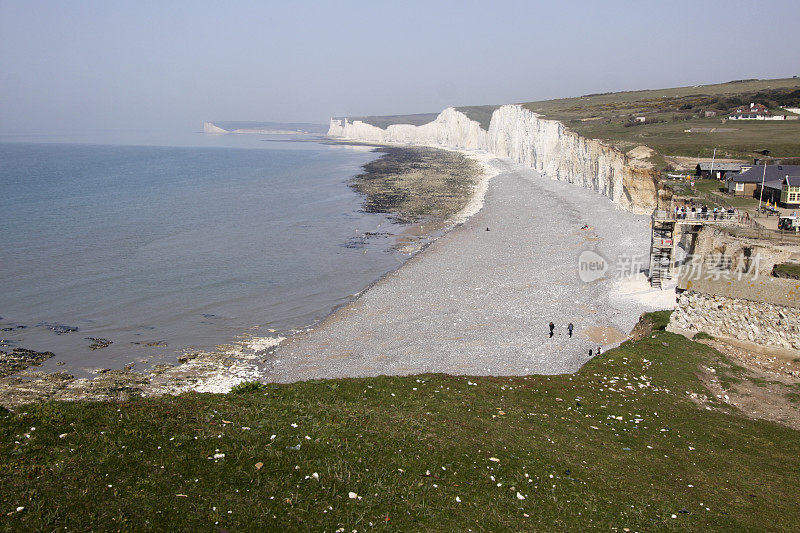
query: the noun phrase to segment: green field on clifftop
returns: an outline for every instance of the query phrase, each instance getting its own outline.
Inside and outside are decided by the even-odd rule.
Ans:
[[[711,396],[696,376],[700,364],[714,367],[723,384],[735,379],[737,369],[711,348],[659,330],[595,358],[575,374],[554,376],[480,377],[433,375],[314,381],[289,385],[249,385],[225,395],[195,393],[117,403],[41,403],[0,415],[0,530],[240,531],[244,530],[393,531],[515,530],[692,531],[792,530],[800,523],[800,439],[796,431],[768,422],[751,420]],[[663,328],[669,312],[652,315]]]
[[[800,106],[800,77],[768,80],[753,80],[667,89],[620,92],[525,103],[527,109],[564,123],[572,130],[584,136],[604,140],[625,151],[639,145],[645,145],[664,155],[696,157],[711,157],[714,147],[718,157],[751,158],[756,150],[769,149],[772,156],[800,156],[800,120],[782,121],[726,121],[727,112],[737,106],[753,102],[766,103],[774,114],[792,114],[777,108],[778,102],[795,107]],[[632,125],[633,117],[644,116],[649,123]],[[715,112],[717,116],[705,118],[705,111]]]

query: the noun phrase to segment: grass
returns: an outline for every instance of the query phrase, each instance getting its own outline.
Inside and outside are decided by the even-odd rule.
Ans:
[[[758,200],[754,198],[742,197],[734,197],[726,193],[724,189],[724,183],[714,179],[697,179],[693,181],[695,185],[693,189],[688,182],[682,180],[678,181],[667,181],[667,185],[672,188],[675,198],[691,198],[702,203],[711,208],[715,207],[727,209],[731,207],[742,209],[745,208],[751,208],[756,209],[758,205]]]
[[[718,104],[720,98],[761,101],[757,94],[768,95],[778,91],[787,92],[800,87],[800,79],[785,78],[655,90],[621,92],[525,103],[526,108],[562,122],[581,135],[604,140],[625,151],[639,145],[646,145],[663,155],[698,157],[711,157],[713,149],[717,147],[717,157],[751,158],[754,150],[770,149],[773,156],[800,156],[800,121],[724,121],[726,106]],[[688,133],[684,130],[694,128],[721,128],[731,131],[697,132]],[[649,123],[627,127],[634,116],[645,116]],[[717,111],[718,117],[706,118],[702,115],[705,110]],[[777,113],[786,112],[772,109]]]
[[[496,105],[485,105],[481,106],[467,106],[455,108],[459,111],[465,114],[470,119],[478,122],[484,130],[488,131],[493,112],[501,106]]]
[[[774,265],[773,273],[781,277],[785,277],[797,279],[800,279],[800,264],[796,263],[782,263]]]
[[[426,124],[435,120],[439,113],[422,113],[420,114],[390,115],[386,116],[373,116],[351,117],[346,117],[350,122],[359,121],[384,129],[391,125],[398,124],[410,124],[416,126]]]
[[[245,388],[229,395],[192,394],[119,403],[47,403],[32,405],[15,414],[0,414],[0,530],[107,529],[132,530],[386,530],[644,530],[790,530],[800,521],[796,498],[800,485],[800,439],[795,431],[766,422],[747,420],[714,401],[707,409],[689,400],[689,394],[707,392],[695,376],[699,364],[716,365],[719,355],[709,347],[659,330],[601,355],[573,375],[502,378],[434,375],[324,381]],[[663,325],[664,314],[649,318],[656,326]]]

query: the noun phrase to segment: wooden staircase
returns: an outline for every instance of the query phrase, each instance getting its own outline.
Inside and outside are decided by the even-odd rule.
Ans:
[[[655,288],[661,289],[663,280],[671,279],[672,266],[674,259],[674,253],[675,221],[654,218],[652,222],[651,251],[650,249],[650,278],[651,286]]]

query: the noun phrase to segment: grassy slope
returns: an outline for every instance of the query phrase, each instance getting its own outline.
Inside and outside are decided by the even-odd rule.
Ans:
[[[393,124],[409,124],[417,126],[429,123],[436,119],[439,113],[425,113],[421,114],[410,114],[400,115],[378,116],[347,117],[350,122],[359,121],[384,129]]]
[[[685,391],[706,392],[693,374],[698,365],[720,356],[710,349],[673,334],[662,332],[601,355],[573,376],[502,378],[468,378],[437,375],[328,381],[269,386],[256,392],[224,395],[188,394],[175,398],[144,399],[122,404],[40,404],[0,420],[0,529],[207,529],[221,527],[232,529],[399,530],[597,529],[732,530],[792,529],[800,520],[800,441],[796,432],[773,424],[745,419],[717,405],[709,411],[690,402]],[[19,505],[27,509],[5,517]],[[218,450],[225,458],[208,460]]]
[[[795,279],[800,279],[800,264],[790,263],[782,263],[780,264],[776,264],[774,268],[775,273],[779,274],[785,277],[789,277]]]
[[[501,106],[498,105],[484,105],[480,106],[471,106],[457,107],[456,109],[466,115],[470,119],[478,122],[484,130],[488,131],[493,112]]]
[[[692,157],[710,157],[714,147],[718,148],[717,156],[749,158],[754,150],[768,148],[774,156],[800,156],[800,121],[721,122],[724,113],[706,103],[710,97],[748,95],[767,89],[786,89],[800,87],[800,78],[781,79],[751,81],[656,90],[622,92],[526,103],[524,107],[548,117],[562,121],[579,134],[608,141],[625,150],[641,144],[647,145],[664,155],[680,155]],[[667,121],[624,128],[629,116],[641,116]],[[698,108],[717,110],[719,117],[682,120]],[[687,128],[736,128],[731,132],[699,133],[684,133]],[[680,105],[691,104],[694,110],[677,110]]]

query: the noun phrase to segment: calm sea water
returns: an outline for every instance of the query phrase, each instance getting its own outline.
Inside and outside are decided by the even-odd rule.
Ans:
[[[66,368],[73,372],[100,367],[118,368],[130,362],[172,362],[183,349],[211,349],[244,333],[266,336],[310,326],[404,260],[392,247],[392,235],[364,238],[365,233],[399,233],[386,217],[360,212],[361,199],[346,182],[377,154],[360,149],[311,143],[256,142],[228,137],[202,141],[226,146],[175,147],[21,143],[0,143],[0,317],[0,337],[7,346],[53,351],[56,355],[45,368]],[[114,343],[103,349],[91,350],[89,337],[109,339]],[[59,334],[46,324],[58,324],[79,330]],[[240,149],[229,146],[238,143],[255,148]]]

